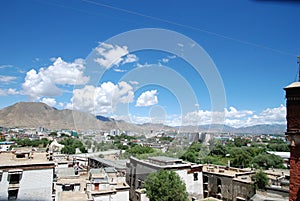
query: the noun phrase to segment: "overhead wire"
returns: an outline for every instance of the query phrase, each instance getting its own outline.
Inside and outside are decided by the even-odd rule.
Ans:
[[[174,21],[169,20],[153,16],[130,10],[113,6],[111,5],[106,4],[97,2],[90,0],[82,0],[80,1],[84,2],[98,6],[103,7],[114,10],[134,15],[153,20],[173,25],[193,30],[202,32],[206,34],[225,39],[240,43],[258,48],[260,48],[268,50],[282,54],[292,56],[294,57],[298,55],[296,54],[270,47],[260,44],[247,41],[235,38],[221,34],[215,32],[209,31],[193,26],[176,22]]]

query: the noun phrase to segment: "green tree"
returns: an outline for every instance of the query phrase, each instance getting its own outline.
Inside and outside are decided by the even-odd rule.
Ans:
[[[70,137],[66,137],[59,143],[65,145],[65,146],[61,151],[62,153],[67,154],[75,154],[76,150],[76,148],[79,148],[82,153],[86,153],[87,151],[84,146],[82,142],[77,139],[75,139]]]
[[[220,143],[216,143],[216,144],[213,148],[211,152],[212,155],[216,155],[224,157],[226,156],[226,152],[227,152],[225,147]]]
[[[235,147],[237,148],[232,148],[230,151],[230,155],[232,158],[232,166],[241,168],[245,167],[249,167],[250,163],[250,162],[252,159],[251,155],[245,150],[247,149],[241,148]]]
[[[135,156],[141,154],[145,154],[152,153],[156,150],[154,148],[146,146],[137,145],[135,146],[128,149],[127,148],[127,152]]]
[[[254,180],[254,183],[255,189],[265,189],[269,184],[269,180],[266,174],[267,173],[265,173],[261,170],[257,172],[256,173],[254,177],[253,175],[252,179]]]
[[[178,175],[173,171],[164,170],[160,170],[160,171],[153,173],[150,174],[146,179],[144,186],[146,189],[146,193],[148,197],[149,197],[151,201],[188,201],[188,195],[186,191],[186,187],[184,183],[183,183]]]
[[[267,169],[272,167],[277,168],[284,168],[283,162],[284,164],[284,162],[282,158],[278,156],[271,154],[263,153],[258,155],[253,158],[252,162],[254,166],[254,167],[259,168]]]

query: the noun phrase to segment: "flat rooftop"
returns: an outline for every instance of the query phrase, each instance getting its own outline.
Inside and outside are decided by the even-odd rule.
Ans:
[[[232,177],[234,177],[239,180],[249,180],[250,178],[245,179],[245,175],[254,174],[255,172],[250,169],[246,169],[234,168],[229,167],[229,168],[224,166],[212,165],[204,164],[203,167],[203,171],[204,173],[208,173],[225,176]]]
[[[150,161],[162,163],[166,163],[170,164],[171,163],[176,164],[181,163],[184,161],[181,159],[175,158],[163,156],[157,156],[153,157],[148,157],[149,162]]]
[[[90,159],[98,161],[100,163],[105,164],[105,166],[110,167],[112,167],[118,169],[126,169],[126,163],[129,161],[125,160],[111,160],[105,159],[98,157],[90,157]]]
[[[86,201],[88,200],[88,196],[85,192],[73,191],[61,191],[63,192],[59,192],[59,200],[68,201]]]
[[[3,152],[1,153],[0,154],[0,168],[20,166],[32,166],[37,165],[35,166],[42,165],[55,165],[53,161],[49,161],[47,158],[47,157],[46,153],[42,153],[32,152],[28,158],[28,152],[18,152],[22,155],[26,154],[25,155],[25,158],[18,158],[18,153],[17,155],[11,152]]]

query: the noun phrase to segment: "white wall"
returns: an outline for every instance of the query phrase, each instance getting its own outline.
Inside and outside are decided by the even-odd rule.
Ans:
[[[51,201],[52,199],[52,191],[53,173],[53,169],[44,169],[42,170],[27,170],[23,171],[22,177],[20,181],[19,186],[18,199],[23,200],[29,200],[33,201],[36,200],[47,201]],[[0,200],[7,200],[8,196],[8,193],[9,181],[7,180],[8,176],[8,172],[4,171],[3,174],[0,184]]]
[[[203,198],[203,177],[202,172],[197,172],[198,174],[198,180],[196,181],[194,181],[194,175],[193,173],[189,174],[188,175],[187,170],[178,170],[176,171],[175,171],[180,177],[185,184],[186,185],[186,189],[189,194],[196,194],[199,196],[196,198]]]
[[[105,195],[101,196],[93,197],[94,201],[129,201],[129,190],[127,191],[119,191],[115,194],[109,195]]]

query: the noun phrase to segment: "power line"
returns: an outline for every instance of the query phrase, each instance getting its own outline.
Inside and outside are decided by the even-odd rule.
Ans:
[[[139,12],[133,11],[126,9],[121,8],[102,3],[96,2],[89,0],[81,0],[81,1],[98,6],[103,7],[114,10],[138,16],[165,23],[170,24],[177,26],[202,32],[206,34],[225,39],[240,43],[251,46],[268,50],[282,54],[292,56],[294,57],[298,55],[296,54],[285,51],[273,48],[263,45],[243,40],[242,40],[228,36],[214,32],[209,31],[193,26],[184,24],[169,20],[149,15],[144,14]]]

